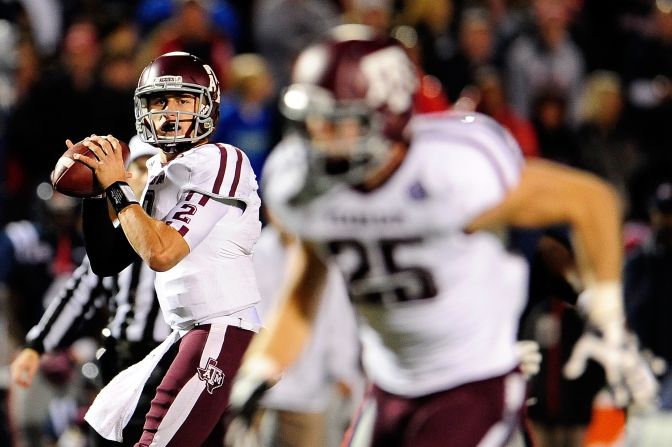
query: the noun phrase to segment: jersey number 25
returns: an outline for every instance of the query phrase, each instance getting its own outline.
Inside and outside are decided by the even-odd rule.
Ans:
[[[379,304],[388,304],[432,298],[437,294],[437,290],[434,279],[429,270],[423,267],[415,265],[399,265],[395,260],[395,253],[400,247],[419,244],[423,242],[421,238],[408,238],[406,239],[384,239],[371,244],[366,244],[354,239],[335,240],[328,243],[329,252],[338,259],[338,263],[345,275],[351,299],[356,303]],[[345,258],[351,260],[346,263]]]

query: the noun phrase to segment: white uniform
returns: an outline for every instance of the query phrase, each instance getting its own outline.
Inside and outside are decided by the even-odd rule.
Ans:
[[[206,144],[187,150],[165,165],[157,154],[148,161],[148,184],[143,195],[143,206],[150,215],[174,227],[184,238],[190,249],[189,254],[167,272],[157,272],[155,282],[157,295],[165,320],[174,329],[170,336],[141,361],[121,372],[97,396],[85,417],[88,423],[106,439],[122,441],[124,428],[137,408],[141,393],[161,360],[167,355],[172,356],[169,367],[158,380],[155,396],[146,412],[145,423],[140,445],[201,445],[209,435],[218,436],[215,430],[228,405],[230,381],[223,379],[235,376],[250,339],[260,326],[255,305],[260,300],[252,263],[252,250],[261,230],[258,214],[260,203],[255,176],[244,153],[233,146],[221,144]],[[179,341],[179,350],[170,348]]]
[[[412,123],[413,137],[407,156],[399,168],[383,185],[367,193],[344,185],[336,186],[312,199],[301,193],[307,169],[301,152],[305,146],[297,139],[287,139],[273,152],[264,172],[266,203],[285,227],[314,243],[335,260],[345,275],[351,297],[362,320],[363,361],[367,374],[374,383],[384,390],[401,396],[414,397],[452,388],[462,384],[506,374],[518,364],[513,350],[519,315],[526,299],[527,269],[524,259],[507,252],[499,237],[489,232],[465,234],[463,227],[477,215],[498,203],[518,181],[523,162],[520,150],[509,134],[484,115],[451,113],[419,117]]]
[[[259,299],[251,257],[252,249],[260,233],[261,225],[258,215],[260,204],[255,176],[248,159],[242,151],[230,145],[205,144],[186,151],[164,166],[157,155],[148,161],[149,181],[143,197],[143,206],[151,216],[164,221],[180,232],[190,247],[190,253],[169,271],[157,273],[155,284],[162,311],[167,322],[175,328],[187,328],[196,323],[204,323],[218,316],[229,315],[253,306]],[[222,218],[222,203],[227,205]]]

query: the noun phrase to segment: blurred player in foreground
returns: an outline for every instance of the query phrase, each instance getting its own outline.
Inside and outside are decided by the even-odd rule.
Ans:
[[[299,236],[284,288],[284,304],[269,323],[269,329],[255,337],[232,389],[231,402],[238,415],[226,436],[230,445],[246,438],[245,425],[264,390],[271,386],[298,355],[309,333],[327,271],[326,260],[333,260],[344,274],[360,323],[364,369],[374,385],[366,397],[350,433],[349,446],[435,446],[439,440],[452,446],[503,446],[516,426],[524,398],[524,382],[518,370],[514,346],[519,317],[526,298],[527,267],[523,259],[508,252],[500,236],[507,226],[571,225],[580,274],[586,288],[579,303],[610,355],[604,363],[610,383],[632,385],[621,361],[626,352],[621,285],[620,208],[614,191],[592,175],[543,161],[525,162],[512,136],[491,119],[480,114],[453,112],[410,118],[417,79],[405,52],[392,40],[373,37],[369,29],[353,25],[335,28],[326,39],[303,51],[295,65],[292,83],[281,98],[282,113],[297,126],[272,152],[264,172],[265,203],[283,226]]]
[[[147,412],[143,433],[136,446],[183,445],[221,445],[223,434],[223,417],[228,408],[230,387],[248,344],[261,325],[255,306],[259,299],[252,263],[252,249],[261,229],[256,179],[245,154],[237,147],[209,142],[219,113],[219,83],[211,67],[193,55],[181,52],[171,52],[158,57],[144,68],[135,91],[136,127],[141,140],[161,148],[160,153],[148,161],[149,181],[142,198],[143,207],[129,187],[118,141],[112,136],[102,137],[94,135],[84,141],[96,157],[78,156],[79,160],[93,169],[98,181],[105,190],[105,198],[84,200],[83,225],[86,246],[93,271],[102,276],[118,273],[139,257],[156,271],[155,287],[163,315],[173,331],[165,341],[140,362],[116,376],[99,394],[86,415],[86,420],[106,439],[121,441],[123,429],[135,408],[143,388],[157,365],[169,365]]]

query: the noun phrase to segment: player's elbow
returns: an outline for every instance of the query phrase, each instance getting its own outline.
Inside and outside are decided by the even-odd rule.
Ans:
[[[150,255],[146,260],[147,263],[151,269],[157,272],[164,272],[169,270],[175,266],[180,260],[170,256],[165,252],[158,252]]]
[[[620,221],[623,214],[623,202],[615,188],[603,180],[595,178],[588,183],[584,183],[579,195],[575,198],[574,205],[570,212],[570,222],[576,225],[590,221],[604,222],[607,221]]]
[[[179,244],[157,247],[149,252],[147,256],[144,257],[150,268],[158,272],[163,272],[169,270],[179,263],[189,252],[189,246],[184,242],[183,244]]]
[[[605,181],[600,179],[599,181],[594,182],[588,194],[589,199],[589,205],[593,211],[603,211],[608,209],[615,213],[620,217],[623,209],[623,202],[617,190],[610,184]]]
[[[190,250],[189,246],[179,233],[171,230],[167,232],[160,238],[153,239],[151,243],[144,244],[139,249],[142,258],[152,269],[158,272],[163,272],[169,270],[179,263],[181,260],[189,254]],[[171,228],[166,226],[165,228]]]

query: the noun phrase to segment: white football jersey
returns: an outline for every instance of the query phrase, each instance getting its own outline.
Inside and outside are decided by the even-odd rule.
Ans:
[[[476,216],[500,202],[510,188],[517,186],[524,161],[519,148],[508,132],[485,115],[451,112],[415,118],[412,124],[413,138],[405,160],[393,175],[377,189],[366,193],[343,184],[311,197],[306,191],[305,145],[297,138],[288,138],[273,151],[264,171],[266,204],[287,228],[313,243],[340,267],[347,281],[350,296],[359,314],[364,366],[370,379],[384,390],[402,396],[419,396],[507,373],[517,365],[514,348],[519,316],[525,303],[527,287],[527,265],[521,257],[508,252],[499,236],[489,232],[465,233],[462,228]]]
[[[164,221],[180,232],[190,247],[190,253],[174,267],[165,272],[157,272],[155,283],[158,298],[166,321],[173,327],[186,328],[196,323],[202,323],[217,316],[228,315],[252,306],[260,300],[251,259],[252,250],[261,230],[259,215],[260,200],[258,196],[256,178],[247,157],[240,149],[224,144],[207,144],[186,150],[164,166],[158,154],[148,161],[149,180],[143,196],[143,207],[154,218]]]

